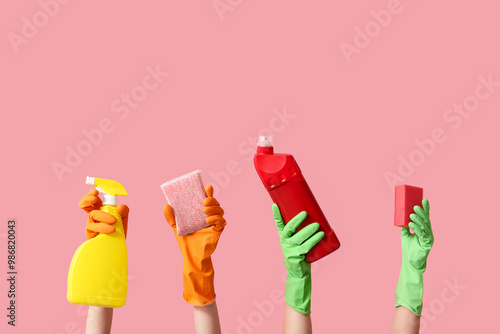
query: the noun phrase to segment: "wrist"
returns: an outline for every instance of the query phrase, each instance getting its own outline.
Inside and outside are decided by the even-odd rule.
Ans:
[[[403,255],[403,262],[409,265],[413,269],[418,271],[423,270],[421,271],[425,271],[427,263],[427,259],[429,254],[429,252],[423,251],[418,251],[420,252],[415,252],[411,253],[406,256]]]
[[[302,257],[302,259],[292,258],[285,258],[284,264],[288,274],[294,277],[301,278],[307,277],[311,275],[311,264],[307,263]]]

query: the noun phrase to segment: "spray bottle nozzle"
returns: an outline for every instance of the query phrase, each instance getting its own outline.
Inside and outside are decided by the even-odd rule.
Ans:
[[[117,206],[117,195],[124,195],[124,196],[128,195],[124,187],[119,183],[117,181],[92,177],[87,176],[86,180],[86,184],[92,185],[96,186],[96,190],[103,194],[103,205],[112,205]]]
[[[86,179],[86,184],[89,185],[94,185],[95,179],[96,178],[87,176]]]

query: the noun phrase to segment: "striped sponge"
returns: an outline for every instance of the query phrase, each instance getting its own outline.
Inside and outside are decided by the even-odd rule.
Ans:
[[[164,193],[169,204],[173,210],[175,218],[177,230],[177,235],[180,236],[188,234],[209,226],[206,222],[207,215],[203,211],[203,200],[207,197],[201,177],[201,171],[197,170],[190,173],[186,174],[164,183],[160,186]]]

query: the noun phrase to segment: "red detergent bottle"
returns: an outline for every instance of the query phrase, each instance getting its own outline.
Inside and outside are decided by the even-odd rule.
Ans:
[[[305,258],[306,262],[311,263],[320,259],[335,251],[340,247],[340,243],[336,235],[332,229],[308,185],[297,163],[291,154],[274,154],[272,141],[272,137],[268,136],[261,136],[258,143],[257,152],[254,157],[254,165],[259,176],[274,203],[279,206],[285,224],[302,211],[307,211],[307,217],[298,228],[297,231],[310,224],[316,222],[320,224],[320,231],[325,232],[325,237],[307,253]]]

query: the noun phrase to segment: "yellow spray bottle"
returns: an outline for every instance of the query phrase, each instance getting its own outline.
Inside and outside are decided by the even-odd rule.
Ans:
[[[94,238],[86,241],[78,248],[74,255],[69,269],[67,289],[67,298],[70,303],[115,308],[123,306],[126,301],[128,273],[128,264],[127,251],[123,223],[120,215],[117,211],[117,195],[127,195],[126,191],[122,185],[116,181],[91,177],[87,177],[87,184],[95,185],[97,190],[103,195],[103,205],[99,209],[116,217],[117,221],[114,225],[117,231],[107,234],[101,233]]]

